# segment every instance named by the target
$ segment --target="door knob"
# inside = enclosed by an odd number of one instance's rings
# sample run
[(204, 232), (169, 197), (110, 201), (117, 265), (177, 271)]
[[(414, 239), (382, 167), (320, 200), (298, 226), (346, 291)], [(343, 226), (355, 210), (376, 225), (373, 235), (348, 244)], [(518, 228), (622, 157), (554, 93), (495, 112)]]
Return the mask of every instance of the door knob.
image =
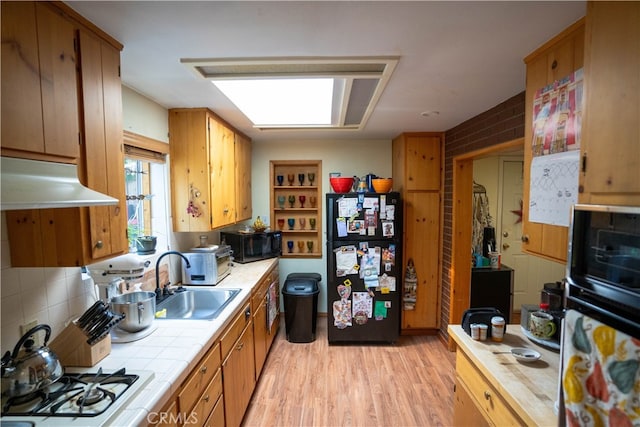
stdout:
[(507, 249), (511, 246), (507, 243), (503, 243), (502, 247), (504, 251), (505, 250)]

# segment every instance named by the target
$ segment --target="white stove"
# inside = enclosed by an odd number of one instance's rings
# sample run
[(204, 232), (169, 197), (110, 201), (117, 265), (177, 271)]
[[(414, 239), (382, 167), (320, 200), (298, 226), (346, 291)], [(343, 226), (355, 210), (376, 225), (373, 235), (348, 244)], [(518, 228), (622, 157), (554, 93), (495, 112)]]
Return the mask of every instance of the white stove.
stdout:
[(128, 372), (124, 369), (112, 372), (104, 372), (100, 369), (96, 372), (66, 372), (61, 378), (46, 389), (24, 396), (9, 398), (2, 396), (2, 416), (0, 420), (3, 425), (13, 422), (21, 422), (32, 423), (37, 426), (68, 426), (79, 427), (108, 426), (119, 413), (154, 377), (154, 373), (150, 371), (134, 371)]

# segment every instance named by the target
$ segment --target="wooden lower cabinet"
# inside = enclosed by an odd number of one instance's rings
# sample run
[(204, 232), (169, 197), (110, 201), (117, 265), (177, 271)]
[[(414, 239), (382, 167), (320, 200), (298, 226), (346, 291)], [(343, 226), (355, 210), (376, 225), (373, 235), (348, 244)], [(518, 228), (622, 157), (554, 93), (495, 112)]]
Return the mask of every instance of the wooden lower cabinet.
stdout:
[(220, 343), (213, 346), (187, 378), (178, 394), (179, 420), (188, 425), (203, 426), (213, 410), (216, 403), (222, 394), (222, 385)]
[[(279, 269), (275, 265), (262, 280), (254, 292), (252, 299), (254, 342), (255, 370), (256, 382), (260, 375), (269, 351), (278, 330), (280, 316), (279, 311)], [(275, 304), (276, 314), (272, 322), (269, 322), (269, 312), (271, 304)], [(270, 300), (275, 293), (275, 301)]]
[[(253, 326), (250, 305), (248, 304), (236, 319), (222, 339), (222, 349), (226, 348), (225, 341), (233, 343), (222, 365), (225, 414), (225, 425), (231, 427), (240, 426), (254, 389), (256, 381), (255, 376), (254, 347), (254, 339)], [(244, 326), (242, 331), (235, 341), (238, 325)]]
[(454, 399), (454, 411), (453, 426), (475, 426), (482, 427), (491, 425), (477, 406), (470, 392), (460, 377), (456, 376)]
[(469, 358), (459, 349), (456, 356), (456, 387), (454, 403), (454, 426), (472, 425), (476, 426), (483, 425), (508, 426), (526, 425), (525, 421), (521, 419), (505, 401), (498, 392), (480, 372)]

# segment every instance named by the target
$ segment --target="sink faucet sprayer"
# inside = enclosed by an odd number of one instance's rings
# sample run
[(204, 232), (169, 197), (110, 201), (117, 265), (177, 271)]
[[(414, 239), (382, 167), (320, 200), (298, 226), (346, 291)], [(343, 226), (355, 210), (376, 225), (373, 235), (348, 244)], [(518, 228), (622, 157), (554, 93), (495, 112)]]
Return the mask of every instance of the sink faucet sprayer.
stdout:
[(156, 296), (156, 300), (162, 299), (162, 291), (160, 288), (160, 284), (159, 271), (160, 261), (166, 256), (172, 254), (178, 255), (178, 256), (182, 257), (186, 264), (186, 268), (190, 268), (191, 266), (188, 259), (181, 253), (177, 251), (167, 251), (158, 257), (156, 264), (156, 268), (155, 272), (156, 276), (156, 288), (155, 292)]

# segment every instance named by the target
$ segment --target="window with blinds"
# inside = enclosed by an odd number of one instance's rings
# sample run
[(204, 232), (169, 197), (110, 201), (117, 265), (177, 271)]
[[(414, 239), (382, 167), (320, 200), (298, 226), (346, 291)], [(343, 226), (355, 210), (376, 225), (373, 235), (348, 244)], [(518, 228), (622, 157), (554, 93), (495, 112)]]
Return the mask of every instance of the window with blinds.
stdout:
[(146, 236), (153, 236), (157, 234), (153, 228), (154, 208), (159, 209), (163, 208), (153, 201), (155, 197), (154, 190), (165, 182), (166, 170), (166, 155), (168, 151), (168, 144), (131, 133), (125, 131), (125, 161), (124, 165), (127, 214), (127, 231), (130, 252), (147, 253), (153, 253), (149, 249), (138, 242), (138, 238)]

